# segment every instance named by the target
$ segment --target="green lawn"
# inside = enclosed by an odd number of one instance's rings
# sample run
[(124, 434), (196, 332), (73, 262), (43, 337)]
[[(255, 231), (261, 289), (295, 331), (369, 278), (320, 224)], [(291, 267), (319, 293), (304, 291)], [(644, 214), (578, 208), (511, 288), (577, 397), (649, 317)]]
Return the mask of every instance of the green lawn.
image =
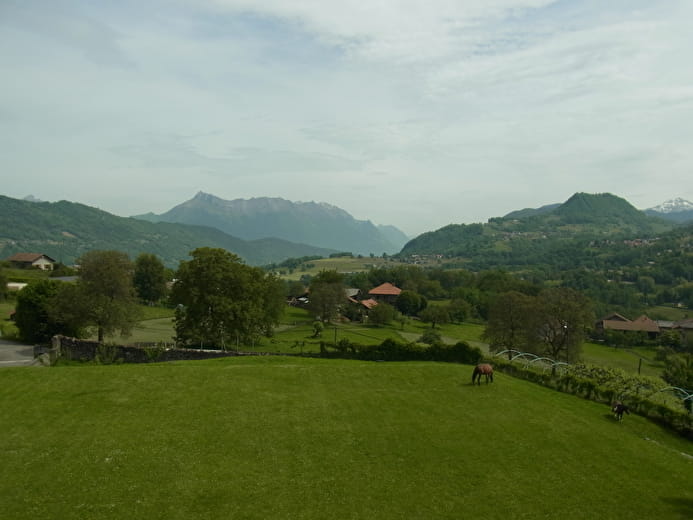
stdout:
[(613, 348), (600, 344), (589, 342), (585, 342), (582, 347), (582, 361), (586, 363), (595, 365), (621, 369), (627, 372), (637, 373), (639, 368), (642, 375), (657, 377), (661, 375), (664, 365), (660, 362), (654, 361), (655, 349), (650, 347)]
[(1, 442), (4, 462), (0, 465), (0, 516), (17, 520), (68, 519), (316, 519), (575, 518), (689, 518), (693, 517), (693, 444), (633, 414), (620, 423), (615, 422), (607, 407), (499, 374), (493, 384), (474, 387), (468, 383), (472, 367), (455, 364), (423, 363), (383, 363), (272, 357), (158, 364), (0, 369)]

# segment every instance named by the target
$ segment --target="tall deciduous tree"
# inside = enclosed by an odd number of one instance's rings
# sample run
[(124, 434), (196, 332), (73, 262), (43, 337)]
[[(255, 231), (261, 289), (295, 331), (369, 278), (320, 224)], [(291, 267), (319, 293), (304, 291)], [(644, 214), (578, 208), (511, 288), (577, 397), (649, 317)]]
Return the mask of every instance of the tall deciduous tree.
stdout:
[(422, 297), (416, 292), (408, 290), (403, 290), (397, 297), (395, 303), (395, 307), (402, 313), (409, 316), (415, 315), (424, 308)]
[(422, 321), (426, 323), (431, 323), (431, 328), (435, 328), (436, 324), (442, 324), (449, 323), (450, 319), (448, 311), (446, 307), (439, 305), (431, 305), (426, 308), (419, 313), (419, 316)]
[(135, 263), (134, 277), (133, 281), (138, 297), (142, 300), (148, 303), (154, 303), (161, 300), (165, 296), (167, 291), (166, 282), (166, 270), (164, 265), (156, 255), (147, 253), (142, 253), (136, 258)]
[(309, 290), (309, 308), (324, 322), (328, 322), (335, 318), (339, 313), (340, 306), (345, 303), (346, 297), (345, 288), (342, 275), (335, 270), (323, 270), (312, 279)]
[(528, 328), (532, 315), (535, 310), (535, 298), (516, 291), (510, 291), (496, 295), (489, 308), (489, 315), (483, 338), (489, 343), (489, 347), (492, 352), (499, 352), (503, 350), (523, 350), (528, 336)]
[(555, 360), (574, 362), (579, 358), (580, 348), (586, 334), (586, 330), (593, 325), (594, 317), (590, 301), (581, 292), (568, 288), (552, 288), (543, 290), (538, 296), (536, 310), (532, 315), (532, 320), (529, 332), (529, 344), (538, 346), (539, 353), (545, 354)]
[(272, 327), (278, 323), (284, 304), (284, 286), (278, 278), (258, 268), (244, 265), (239, 257), (223, 249), (199, 248), (191, 252), (192, 260), (181, 262), (171, 294), (171, 301), (178, 306), (175, 318), (175, 327), (178, 341), (185, 343), (198, 343), (225, 347), (226, 343), (246, 343), (254, 340), (257, 336), (271, 332)]
[(138, 317), (137, 301), (133, 284), (134, 265), (125, 253), (117, 251), (101, 251), (95, 250), (84, 254), (78, 261), (80, 274), (74, 293), (70, 299), (61, 298), (61, 305), (65, 305), (69, 314), (75, 315), (79, 314), (88, 324), (96, 328), (99, 342), (103, 342), (104, 336), (118, 332), (123, 335), (129, 334)]

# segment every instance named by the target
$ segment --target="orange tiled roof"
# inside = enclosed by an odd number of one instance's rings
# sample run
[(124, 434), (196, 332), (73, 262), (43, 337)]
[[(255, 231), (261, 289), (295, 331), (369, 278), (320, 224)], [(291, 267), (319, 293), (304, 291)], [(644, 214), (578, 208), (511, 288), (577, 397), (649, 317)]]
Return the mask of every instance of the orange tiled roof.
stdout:
[(371, 309), (379, 304), (377, 301), (372, 299), (367, 299), (365, 300), (361, 300), (360, 303), (368, 309)]
[(369, 293), (371, 295), (388, 295), (397, 296), (401, 293), (401, 289), (387, 282), (375, 288), (370, 290)]

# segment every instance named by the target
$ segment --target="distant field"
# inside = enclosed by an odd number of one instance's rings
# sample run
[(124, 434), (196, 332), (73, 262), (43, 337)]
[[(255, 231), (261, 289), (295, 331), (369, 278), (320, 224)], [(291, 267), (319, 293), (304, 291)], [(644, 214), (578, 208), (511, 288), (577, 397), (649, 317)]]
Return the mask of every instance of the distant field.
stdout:
[(4, 462), (0, 465), (0, 516), (16, 520), (69, 519), (315, 519), (336, 518), (421, 519), (608, 518), (693, 518), (693, 444), (633, 414), (617, 424), (607, 407), (499, 374), (493, 384), (475, 387), (467, 383), (472, 367), (455, 364), (423, 363), (376, 363), (272, 357), (158, 364), (0, 369), (1, 442)]
[(367, 271), (371, 268), (395, 264), (392, 260), (376, 257), (372, 258), (367, 256), (362, 258), (352, 257), (344, 257), (313, 260), (306, 263), (312, 265), (312, 267), (300, 267), (293, 270), (293, 272), (289, 272), (287, 268), (280, 268), (285, 272), (280, 276), (287, 280), (298, 280), (304, 275), (314, 276), (323, 270), (335, 270), (341, 273), (349, 273)]
[(637, 373), (640, 366), (642, 375), (657, 377), (661, 375), (664, 367), (663, 363), (654, 360), (655, 348), (646, 347), (614, 348), (600, 344), (585, 342), (582, 348), (582, 359), (585, 363), (622, 369), (627, 372)]
[(688, 318), (693, 314), (691, 310), (666, 306), (656, 306), (649, 309), (647, 315), (654, 319), (662, 319), (674, 321), (682, 320)]

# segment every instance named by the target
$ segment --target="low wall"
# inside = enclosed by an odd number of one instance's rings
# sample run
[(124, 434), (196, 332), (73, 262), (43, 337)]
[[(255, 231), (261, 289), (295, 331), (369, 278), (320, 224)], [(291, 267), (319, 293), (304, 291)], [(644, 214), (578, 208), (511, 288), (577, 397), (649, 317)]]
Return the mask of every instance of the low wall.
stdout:
[(53, 351), (57, 353), (57, 357), (61, 357), (68, 360), (87, 361), (98, 360), (105, 364), (118, 362), (131, 363), (143, 363), (208, 359), (224, 357), (257, 355), (271, 355), (267, 353), (190, 349), (170, 348), (153, 346), (145, 347), (114, 345), (105, 345), (97, 342), (62, 336), (55, 336), (52, 341), (53, 345)]

